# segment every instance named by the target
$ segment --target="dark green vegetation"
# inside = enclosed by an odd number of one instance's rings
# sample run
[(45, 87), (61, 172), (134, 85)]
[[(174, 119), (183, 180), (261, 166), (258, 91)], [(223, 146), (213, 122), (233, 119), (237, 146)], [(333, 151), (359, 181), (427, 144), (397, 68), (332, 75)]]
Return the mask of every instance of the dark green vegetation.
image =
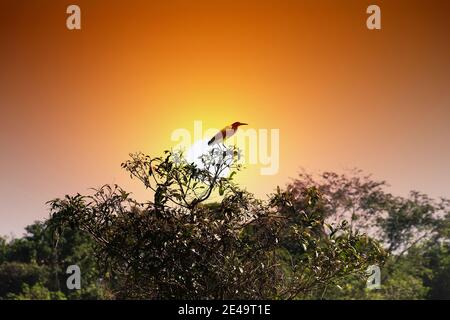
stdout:
[[(151, 158), (142, 154), (134, 154), (123, 166), (133, 178), (139, 179), (154, 195), (153, 202), (139, 203), (118, 186), (104, 186), (90, 196), (76, 195), (50, 201), (51, 216), (46, 222), (38, 222), (28, 227), (26, 237), (9, 241), (0, 238), (0, 299), (170, 299), (174, 298), (205, 299), (450, 299), (450, 204), (448, 200), (435, 201), (415, 191), (407, 198), (393, 196), (385, 191), (385, 183), (373, 181), (359, 172), (346, 175), (324, 172), (318, 179), (303, 173), (282, 191), (279, 187), (266, 201), (257, 199), (234, 183), (233, 178), (241, 168), (232, 161), (237, 153), (221, 151), (204, 155), (202, 169), (169, 152), (159, 158)], [(76, 263), (82, 271), (82, 290), (67, 290), (65, 268)], [(366, 290), (366, 268), (374, 263), (381, 267), (381, 290)], [(211, 203), (212, 194), (219, 200)], [(230, 170), (226, 177), (221, 173)]]

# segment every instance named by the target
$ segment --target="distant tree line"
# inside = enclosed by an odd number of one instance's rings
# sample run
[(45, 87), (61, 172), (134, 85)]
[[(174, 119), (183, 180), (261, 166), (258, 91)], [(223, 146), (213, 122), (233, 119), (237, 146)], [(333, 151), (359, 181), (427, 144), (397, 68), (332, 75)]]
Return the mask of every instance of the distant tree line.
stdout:
[[(235, 160), (237, 150), (218, 150), (202, 155), (203, 167), (189, 163), (181, 156), (168, 151), (161, 157), (153, 158), (138, 152), (121, 166), (152, 191), (153, 199), (142, 204), (118, 186), (105, 185), (90, 195), (75, 195), (49, 201), (51, 217), (47, 220), (28, 226), (24, 238), (8, 240), (0, 237), (0, 299), (450, 299), (450, 202), (446, 198), (436, 201), (415, 191), (407, 198), (394, 196), (386, 191), (386, 183), (376, 181), (359, 171), (343, 174), (326, 172), (316, 177), (303, 172), (284, 188), (278, 188), (265, 200), (258, 199), (234, 183), (234, 177), (242, 168)], [(66, 285), (66, 267), (74, 264), (80, 266), (82, 281), (81, 290), (69, 290)], [(366, 289), (366, 270), (371, 264), (381, 267), (381, 290)], [(216, 195), (221, 201), (211, 202), (212, 195)]]

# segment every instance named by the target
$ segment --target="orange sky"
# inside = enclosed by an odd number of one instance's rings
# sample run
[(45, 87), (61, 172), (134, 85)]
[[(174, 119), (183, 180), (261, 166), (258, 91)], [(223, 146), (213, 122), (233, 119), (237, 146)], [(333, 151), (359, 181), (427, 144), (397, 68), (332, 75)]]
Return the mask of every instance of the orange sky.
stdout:
[[(358, 167), (380, 179), (390, 181), (392, 191), (402, 194), (415, 189), (437, 196), (450, 196), (450, 41), (450, 1), (382, 1), (222, 0), (84, 1), (34, 0), (30, 1), (0, 0), (0, 122), (0, 234), (21, 234), (23, 226), (48, 215), (44, 202), (67, 193), (88, 192), (88, 188), (108, 183), (119, 183), (143, 198), (145, 191), (119, 167), (129, 152), (142, 151), (156, 156), (174, 144), (170, 139), (171, 132), (178, 128), (192, 129), (194, 120), (202, 120), (204, 126), (218, 128), (235, 121), (249, 122), (254, 129), (280, 129), (280, 170), (276, 176), (260, 176), (258, 166), (250, 166), (241, 175), (240, 182), (261, 197), (270, 192), (278, 184), (283, 185), (302, 167), (315, 172), (322, 170), (342, 170)], [(77, 3), (82, 9), (82, 31), (70, 31), (65, 28), (66, 6)], [(379, 4), (382, 11), (382, 31), (369, 31), (365, 25), (367, 5)]]

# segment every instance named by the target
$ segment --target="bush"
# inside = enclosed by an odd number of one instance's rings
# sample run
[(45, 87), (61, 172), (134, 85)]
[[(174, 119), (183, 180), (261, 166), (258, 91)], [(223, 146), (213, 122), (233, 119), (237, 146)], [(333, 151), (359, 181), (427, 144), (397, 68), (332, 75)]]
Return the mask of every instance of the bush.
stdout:
[[(279, 189), (265, 201), (256, 198), (233, 183), (233, 176), (242, 169), (235, 161), (237, 150), (212, 149), (202, 157), (203, 164), (201, 168), (168, 151), (164, 157), (152, 158), (142, 154), (135, 154), (123, 166), (130, 174), (154, 192), (154, 201), (140, 204), (119, 186), (104, 186), (90, 196), (75, 195), (51, 201), (52, 217), (48, 223), (57, 233), (69, 228), (80, 229), (90, 234), (95, 241), (105, 279), (115, 289), (117, 298), (186, 299), (290, 299), (307, 297), (316, 291), (335, 284), (340, 278), (353, 274), (361, 276), (370, 264), (382, 263), (385, 255), (378, 243), (365, 235), (350, 231), (345, 221), (333, 226), (324, 222), (324, 203), (318, 190), (314, 188), (305, 189), (295, 201), (291, 193)], [(219, 203), (205, 203), (214, 192), (222, 198)], [(229, 176), (224, 176), (225, 171), (230, 171)]]

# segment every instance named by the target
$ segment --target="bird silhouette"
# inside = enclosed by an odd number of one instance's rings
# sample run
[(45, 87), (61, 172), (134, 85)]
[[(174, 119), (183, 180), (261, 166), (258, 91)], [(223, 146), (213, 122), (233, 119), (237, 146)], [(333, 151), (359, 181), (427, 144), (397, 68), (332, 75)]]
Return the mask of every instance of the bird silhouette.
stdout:
[(222, 143), (228, 138), (234, 135), (240, 126), (244, 125), (248, 125), (247, 123), (235, 122), (234, 123), (230, 125), (225, 127), (220, 131), (213, 137), (208, 141), (208, 145), (211, 146), (215, 144)]

